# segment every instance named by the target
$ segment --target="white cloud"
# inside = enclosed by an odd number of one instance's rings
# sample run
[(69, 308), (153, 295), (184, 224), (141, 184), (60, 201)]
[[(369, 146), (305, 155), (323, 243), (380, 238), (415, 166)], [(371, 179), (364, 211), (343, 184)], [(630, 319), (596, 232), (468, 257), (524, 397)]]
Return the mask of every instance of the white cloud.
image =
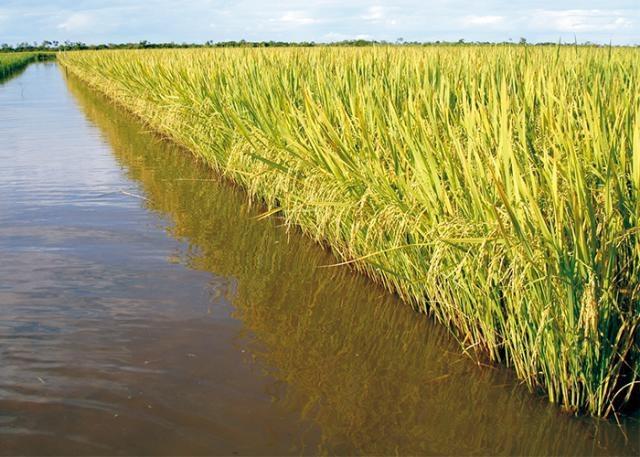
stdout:
[(463, 27), (486, 26), (498, 25), (504, 23), (506, 17), (497, 15), (469, 15), (462, 18), (460, 22)]
[(79, 31), (88, 30), (90, 26), (92, 26), (94, 22), (94, 18), (91, 14), (82, 12), (78, 12), (70, 15), (64, 22), (58, 24), (57, 28), (68, 31)]
[(305, 13), (300, 11), (287, 11), (281, 16), (274, 21), (295, 26), (299, 26), (313, 24), (319, 22), (318, 20), (314, 18), (309, 16)]
[(334, 32), (330, 32), (322, 36), (323, 42), (333, 42), (351, 40), (360, 40), (358, 39), (366, 40), (370, 40), (375, 38), (368, 34), (347, 34)]
[(600, 43), (627, 44), (640, 43), (640, 0), (491, 0), (484, 2), (469, 0), (305, 0), (191, 0), (187, 1), (157, 0), (0, 0), (0, 42), (40, 41), (47, 39), (83, 41), (89, 43), (135, 41), (146, 39), (150, 41), (203, 42), (208, 40), (223, 41), (231, 39), (317, 41), (332, 33), (338, 34), (345, 39), (355, 39), (359, 33), (377, 40), (395, 41), (400, 35), (408, 41), (458, 40), (501, 41), (522, 36), (533, 42), (573, 39), (574, 34), (580, 42), (587, 40)]
[(631, 28), (634, 22), (621, 11), (607, 11), (595, 9), (591, 10), (585, 10), (576, 9), (572, 10), (539, 10), (534, 13), (531, 22), (531, 26), (565, 32), (589, 32), (608, 31)]
[(369, 7), (365, 13), (362, 17), (364, 20), (372, 22), (379, 22), (384, 19), (386, 15), (385, 12), (385, 8), (379, 5), (376, 5)]
[(394, 17), (390, 17), (392, 13), (397, 13), (397, 8), (393, 7), (384, 7), (379, 5), (375, 5), (368, 8), (365, 13), (360, 16), (360, 19), (370, 23), (371, 25), (375, 25), (394, 26), (398, 24), (398, 20)]

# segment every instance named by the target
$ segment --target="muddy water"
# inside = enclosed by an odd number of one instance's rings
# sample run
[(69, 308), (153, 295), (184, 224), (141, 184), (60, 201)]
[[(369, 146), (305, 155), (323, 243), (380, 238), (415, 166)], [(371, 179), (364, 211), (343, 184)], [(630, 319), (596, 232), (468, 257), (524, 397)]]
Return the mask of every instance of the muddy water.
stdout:
[(248, 203), (245, 194), (223, 182), (186, 154), (148, 134), (139, 124), (72, 80), (66, 80), (56, 64), (35, 64), (0, 88), (0, 454), (11, 454), (335, 454), (640, 454), (638, 419), (627, 419), (620, 428), (609, 422), (569, 417), (517, 384), (508, 370), (480, 365), (459, 353), (458, 345), (440, 329), (364, 279), (343, 268), (318, 268), (333, 262), (329, 254), (296, 233), (287, 233), (277, 218), (259, 219), (261, 209)]

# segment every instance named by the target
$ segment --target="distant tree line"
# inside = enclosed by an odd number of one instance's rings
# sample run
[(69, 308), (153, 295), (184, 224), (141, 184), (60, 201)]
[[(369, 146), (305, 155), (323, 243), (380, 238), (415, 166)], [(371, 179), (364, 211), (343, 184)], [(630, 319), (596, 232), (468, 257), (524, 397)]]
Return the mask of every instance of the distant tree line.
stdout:
[(305, 47), (328, 46), (362, 47), (373, 46), (418, 46), (445, 45), (449, 46), (468, 45), (503, 45), (507, 46), (520, 45), (533, 45), (538, 46), (559, 45), (604, 46), (592, 43), (588, 41), (583, 43), (566, 43), (544, 42), (532, 44), (527, 42), (526, 38), (521, 38), (518, 42), (510, 41), (500, 42), (476, 41), (470, 42), (463, 39), (456, 41), (437, 41), (429, 42), (405, 41), (402, 37), (394, 41), (382, 41), (358, 39), (354, 40), (346, 40), (328, 43), (317, 43), (312, 41), (298, 42), (272, 41), (247, 41), (243, 40), (215, 42), (211, 40), (204, 43), (177, 43), (173, 42), (155, 43), (144, 40), (139, 42), (131, 43), (110, 43), (93, 45), (81, 42), (45, 40), (40, 43), (36, 42), (23, 42), (13, 45), (5, 43), (0, 44), (0, 52), (64, 51), (69, 50), (131, 49), (166, 48), (221, 48), (244, 47), (256, 48), (277, 47)]

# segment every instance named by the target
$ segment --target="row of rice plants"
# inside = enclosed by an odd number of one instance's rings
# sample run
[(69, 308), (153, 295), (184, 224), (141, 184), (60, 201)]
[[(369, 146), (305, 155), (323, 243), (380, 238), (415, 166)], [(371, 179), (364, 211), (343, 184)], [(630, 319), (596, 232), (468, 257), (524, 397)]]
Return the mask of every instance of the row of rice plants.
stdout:
[(38, 60), (48, 60), (54, 57), (53, 53), (33, 53), (28, 52), (24, 53), (0, 53), (0, 82), (13, 74), (21, 70), (31, 63)]
[(154, 129), (181, 144), (238, 183), (312, 237), (330, 246), (338, 257), (386, 285), (418, 309), (431, 314), (448, 327), (466, 349), (510, 365), (529, 387), (544, 389), (550, 399), (571, 410), (606, 416), (635, 402), (640, 375), (639, 341), (640, 301), (638, 222), (640, 209), (640, 52), (632, 48), (476, 47), (445, 48), (156, 50), (67, 53), (58, 59), (67, 70), (140, 117)]

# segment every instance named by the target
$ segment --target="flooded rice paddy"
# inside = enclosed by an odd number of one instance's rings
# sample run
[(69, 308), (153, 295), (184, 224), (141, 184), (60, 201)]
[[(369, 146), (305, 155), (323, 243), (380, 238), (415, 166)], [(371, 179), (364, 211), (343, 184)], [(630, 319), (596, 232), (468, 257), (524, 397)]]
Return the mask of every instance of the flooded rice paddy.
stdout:
[(260, 218), (261, 208), (180, 149), (160, 141), (137, 122), (69, 78), (53, 63), (34, 64), (0, 88), (0, 454), (182, 455), (313, 454), (489, 454), (640, 455), (640, 427), (637, 418), (627, 418), (619, 428), (614, 422), (568, 416), (519, 385), (509, 370), (479, 364), (459, 352), (459, 346), (441, 327), (414, 313), (393, 296), (345, 268), (319, 268), (335, 262), (331, 255), (294, 231), (287, 233), (278, 218)]

